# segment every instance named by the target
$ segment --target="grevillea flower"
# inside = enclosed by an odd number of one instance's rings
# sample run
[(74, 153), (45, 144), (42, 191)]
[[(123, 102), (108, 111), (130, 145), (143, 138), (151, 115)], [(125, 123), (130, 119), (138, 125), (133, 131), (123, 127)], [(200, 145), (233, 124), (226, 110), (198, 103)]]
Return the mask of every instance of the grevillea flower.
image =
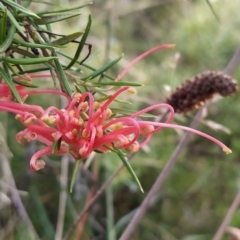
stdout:
[[(21, 110), (11, 110), (17, 112), (16, 118), (25, 126), (25, 130), (18, 133), (16, 137), (18, 142), (24, 144), (34, 140), (38, 140), (47, 146), (34, 154), (29, 164), (33, 170), (38, 170), (44, 166), (43, 161), (38, 159), (43, 155), (52, 153), (58, 155), (69, 153), (77, 160), (85, 159), (92, 151), (103, 152), (107, 152), (116, 149), (124, 149), (131, 152), (136, 152), (144, 144), (149, 141), (152, 135), (157, 132), (166, 127), (171, 128), (187, 130), (200, 135), (209, 139), (221, 146), (226, 153), (232, 152), (225, 145), (208, 135), (193, 129), (173, 124), (169, 124), (174, 115), (174, 110), (169, 104), (157, 104), (144, 109), (130, 116), (121, 116), (113, 117), (110, 105), (117, 97), (121, 93), (130, 89), (129, 87), (124, 87), (117, 90), (105, 103), (94, 101), (94, 97), (89, 91), (82, 94), (78, 93), (74, 94), (71, 100), (66, 108), (60, 109), (53, 106), (49, 107), (45, 111), (39, 106), (28, 105), (24, 104)], [(138, 119), (142, 114), (159, 107), (164, 107), (168, 109), (170, 113), (166, 123), (147, 121)], [(142, 143), (137, 142), (140, 138), (145, 139)], [(56, 143), (60, 143), (58, 147), (54, 147)]]
[[(95, 100), (93, 94), (89, 92), (81, 93), (74, 93), (65, 108), (59, 109), (55, 106), (51, 106), (44, 110), (39, 106), (23, 104), (7, 101), (0, 101), (0, 110), (10, 111), (16, 113), (16, 117), (26, 128), (17, 134), (16, 138), (19, 143), (25, 144), (31, 141), (36, 140), (44, 144), (46, 146), (33, 155), (30, 161), (30, 165), (33, 170), (38, 170), (44, 167), (45, 163), (40, 157), (47, 154), (63, 155), (62, 154), (70, 153), (77, 161), (88, 157), (90, 153), (94, 151), (103, 153), (111, 151), (122, 150), (135, 152), (150, 140), (152, 135), (167, 127), (168, 128), (183, 129), (200, 135), (207, 138), (220, 146), (227, 154), (232, 151), (218, 140), (202, 132), (186, 127), (173, 124), (170, 123), (174, 116), (174, 109), (168, 104), (164, 103), (151, 106), (135, 113), (129, 116), (117, 115), (113, 114), (110, 105), (121, 93), (126, 92), (132, 93), (132, 88), (128, 87), (122, 87), (112, 94), (110, 98), (104, 102), (99, 102)], [(141, 115), (151, 110), (162, 107), (168, 109), (169, 115), (165, 123), (142, 120)], [(150, 53), (160, 49), (169, 47), (172, 45), (164, 45), (150, 50), (140, 56), (127, 66), (127, 68), (118, 76), (117, 80), (120, 80), (133, 64)], [(51, 91), (57, 94), (61, 93), (56, 90), (29, 90), (26, 94), (42, 93)]]

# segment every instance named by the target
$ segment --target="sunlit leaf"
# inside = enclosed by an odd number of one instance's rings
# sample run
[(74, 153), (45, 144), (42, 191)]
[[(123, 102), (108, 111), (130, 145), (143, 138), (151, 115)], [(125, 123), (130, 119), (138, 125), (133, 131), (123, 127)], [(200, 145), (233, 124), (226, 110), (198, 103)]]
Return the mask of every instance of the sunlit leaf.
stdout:
[(65, 7), (67, 8), (62, 8), (50, 11), (46, 11), (38, 12), (38, 15), (47, 14), (59, 13), (63, 12), (67, 12), (83, 8), (87, 6), (92, 4), (92, 2), (90, 2), (83, 5), (77, 6), (76, 6), (69, 8)]
[(133, 86), (137, 87), (139, 86), (143, 86), (142, 84), (131, 82), (121, 82), (114, 81), (110, 82), (96, 82), (92, 83), (92, 85), (97, 86)]
[(11, 44), (13, 40), (14, 35), (16, 31), (16, 27), (13, 25), (8, 29), (8, 33), (6, 37), (5, 35), (5, 40), (0, 46), (0, 53), (2, 53), (6, 51), (9, 47)]
[(44, 63), (57, 59), (57, 57), (49, 57), (33, 58), (24, 58), (20, 59), (18, 58), (2, 57), (0, 60), (5, 62), (13, 64), (26, 65), (39, 64)]
[(98, 69), (87, 76), (82, 78), (82, 80), (89, 80), (94, 78), (100, 75), (106, 71), (111, 68), (118, 62), (119, 62), (122, 57), (121, 55), (120, 57), (119, 57), (116, 59), (108, 63), (102, 67), (103, 68)]
[(52, 23), (57, 22), (71, 18), (75, 17), (80, 15), (82, 13), (76, 13), (72, 14), (67, 14), (52, 16), (43, 16), (42, 18), (35, 21), (36, 24), (43, 25)]
[(75, 32), (75, 33), (65, 36), (54, 41), (52, 41), (52, 44), (55, 45), (64, 45), (75, 40), (80, 37), (83, 33), (84, 32)]
[(39, 18), (35, 13), (28, 9), (27, 9), (13, 1), (7, 0), (2, 0), (2, 2), (4, 2), (9, 5), (21, 12), (26, 14), (27, 15), (31, 16), (32, 17)]
[(74, 167), (71, 179), (70, 186), (70, 193), (72, 192), (74, 184), (76, 180), (77, 173), (78, 173), (81, 161), (79, 160), (77, 160), (76, 162), (75, 160)]
[(76, 52), (73, 59), (71, 61), (66, 68), (67, 69), (71, 68), (75, 63), (78, 59), (82, 51), (88, 35), (90, 30), (92, 21), (91, 16), (90, 14), (88, 17), (88, 22), (85, 30), (80, 42), (80, 44), (79, 44)]
[[(19, 32), (21, 32), (24, 36), (24, 32), (22, 28), (16, 20), (12, 14), (8, 9), (7, 11), (7, 15), (12, 24), (17, 28)], [(0, 9), (4, 9), (3, 10), (7, 8), (0, 2)]]

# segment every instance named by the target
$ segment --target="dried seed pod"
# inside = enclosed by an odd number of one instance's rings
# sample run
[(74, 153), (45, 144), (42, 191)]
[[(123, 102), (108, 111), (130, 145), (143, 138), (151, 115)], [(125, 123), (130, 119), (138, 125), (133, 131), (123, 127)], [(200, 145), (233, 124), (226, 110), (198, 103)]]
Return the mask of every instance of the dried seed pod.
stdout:
[(211, 71), (207, 71), (203, 73), (196, 76), (189, 80), (186, 80), (181, 86), (176, 89), (166, 101), (169, 104), (174, 108), (175, 112), (180, 113), (185, 113), (196, 109), (203, 105), (206, 101), (212, 98), (215, 94), (219, 94), (222, 96), (229, 96), (237, 91), (237, 82), (229, 76), (221, 72)]

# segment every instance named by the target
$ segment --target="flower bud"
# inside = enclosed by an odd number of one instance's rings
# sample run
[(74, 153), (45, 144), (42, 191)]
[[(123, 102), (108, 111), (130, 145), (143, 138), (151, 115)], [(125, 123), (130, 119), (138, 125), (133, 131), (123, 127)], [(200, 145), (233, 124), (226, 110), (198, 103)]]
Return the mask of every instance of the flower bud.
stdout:
[(142, 127), (141, 128), (141, 133), (140, 131), (141, 135), (146, 136), (147, 136), (153, 132), (154, 130), (154, 126), (150, 125), (146, 125)]

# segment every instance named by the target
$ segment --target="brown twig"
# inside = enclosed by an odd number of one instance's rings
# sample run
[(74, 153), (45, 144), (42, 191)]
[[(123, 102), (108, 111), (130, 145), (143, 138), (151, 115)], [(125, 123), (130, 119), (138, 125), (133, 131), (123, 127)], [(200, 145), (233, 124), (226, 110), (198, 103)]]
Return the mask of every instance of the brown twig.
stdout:
[[(91, 181), (92, 185), (90, 190), (89, 191), (86, 199), (86, 203), (85, 206), (87, 206), (88, 202), (94, 197), (96, 190), (96, 184), (99, 177), (99, 162), (97, 161), (95, 161), (93, 165), (93, 169), (92, 172), (93, 172)], [(80, 240), (83, 234), (84, 227), (88, 216), (88, 212), (86, 211), (82, 216), (81, 220), (76, 224), (78, 225), (75, 237), (75, 240)]]
[[(78, 226), (76, 230), (75, 240), (77, 240), (81, 239), (81, 237), (83, 233), (84, 227), (88, 216), (88, 212), (85, 212), (82, 217), (81, 219), (82, 220), (78, 222)], [(87, 203), (91, 200), (94, 195), (95, 190), (95, 186), (91, 188), (88, 192), (88, 193), (86, 200), (86, 204)]]
[(62, 238), (63, 229), (64, 223), (65, 214), (67, 198), (67, 180), (68, 172), (69, 156), (65, 155), (63, 155), (61, 161), (61, 171), (60, 182), (61, 190), (59, 199), (58, 216), (57, 221), (57, 225), (55, 237), (55, 240), (61, 240)]
[(26, 224), (28, 228), (33, 235), (35, 240), (40, 240), (40, 239), (29, 217), (24, 206), (20, 196), (19, 195), (18, 191), (16, 191), (16, 185), (10, 168), (8, 159), (1, 153), (0, 154), (0, 160), (2, 164), (2, 168), (5, 175), (8, 183), (11, 187), (10, 186), (9, 190), (11, 194), (13, 203), (15, 206), (18, 213), (20, 217)]
[(239, 191), (230, 207), (224, 219), (218, 229), (213, 239), (214, 240), (220, 240), (222, 237), (224, 233), (226, 228), (229, 224), (234, 214), (238, 208), (240, 204), (240, 191)]

